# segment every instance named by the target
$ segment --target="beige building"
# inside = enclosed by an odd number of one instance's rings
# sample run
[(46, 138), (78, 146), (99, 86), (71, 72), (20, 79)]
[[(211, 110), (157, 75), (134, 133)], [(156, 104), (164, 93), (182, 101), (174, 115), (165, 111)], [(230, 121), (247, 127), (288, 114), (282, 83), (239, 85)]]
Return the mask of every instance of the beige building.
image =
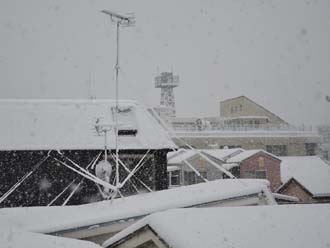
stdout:
[[(288, 125), (288, 123), (275, 114), (265, 108), (257, 103), (248, 98), (244, 96), (241, 96), (229, 99), (220, 102), (220, 116), (228, 120), (232, 119), (235, 120), (242, 120), (241, 124), (263, 124), (284, 125)], [(248, 121), (247, 123), (243, 122), (245, 117)]]
[(321, 138), (317, 132), (305, 126), (299, 127), (291, 125), (278, 116), (257, 103), (244, 96), (240, 96), (220, 102), (220, 116), (216, 117), (199, 118), (195, 117), (187, 118), (172, 118), (173, 138), (174, 142), (180, 147), (186, 147), (186, 143), (194, 147), (199, 149), (222, 148), (227, 147), (231, 148), (256, 149), (261, 149), (279, 156), (293, 156), (316, 155)]
[(274, 131), (260, 132), (255, 131), (239, 132), (232, 131), (206, 132), (201, 133), (193, 132), (184, 132), (176, 132), (176, 137), (173, 137), (174, 142), (181, 147), (185, 147), (185, 142), (197, 149), (216, 148), (222, 148), (226, 147), (231, 148), (242, 148), (247, 150), (254, 149), (261, 149), (279, 156), (302, 156), (315, 154), (317, 145), (320, 139), (318, 135), (312, 132), (278, 132)]

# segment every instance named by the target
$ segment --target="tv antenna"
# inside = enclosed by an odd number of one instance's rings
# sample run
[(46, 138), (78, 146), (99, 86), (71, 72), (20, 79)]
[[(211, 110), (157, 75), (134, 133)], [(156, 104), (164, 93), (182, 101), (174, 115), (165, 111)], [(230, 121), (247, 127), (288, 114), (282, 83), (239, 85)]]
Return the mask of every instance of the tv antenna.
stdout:
[(102, 10), (101, 12), (109, 16), (112, 23), (113, 21), (116, 25), (116, 60), (115, 69), (116, 73), (115, 82), (115, 116), (115, 125), (114, 129), (115, 133), (115, 148), (116, 152), (115, 156), (116, 160), (116, 191), (112, 199), (117, 195), (117, 193), (119, 186), (120, 182), (119, 181), (119, 169), (118, 148), (118, 96), (119, 92), (118, 88), (119, 82), (119, 68), (120, 70), (119, 61), (119, 35), (120, 27), (129, 27), (134, 25), (135, 21), (134, 19), (135, 19), (133, 14), (129, 14), (126, 16), (107, 10)]

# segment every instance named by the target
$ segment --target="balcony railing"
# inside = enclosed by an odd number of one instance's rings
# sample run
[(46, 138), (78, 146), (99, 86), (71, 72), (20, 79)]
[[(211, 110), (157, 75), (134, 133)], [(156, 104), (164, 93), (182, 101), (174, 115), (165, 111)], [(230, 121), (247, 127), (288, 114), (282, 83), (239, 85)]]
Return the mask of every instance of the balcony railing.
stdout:
[(311, 132), (316, 130), (313, 130), (312, 126), (308, 126), (302, 125), (303, 126), (283, 125), (273, 125), (269, 124), (255, 125), (234, 125), (214, 124), (199, 126), (194, 123), (180, 124), (176, 123), (172, 126), (174, 131), (185, 132), (183, 131), (192, 132), (217, 131), (303, 131), (307, 131)]

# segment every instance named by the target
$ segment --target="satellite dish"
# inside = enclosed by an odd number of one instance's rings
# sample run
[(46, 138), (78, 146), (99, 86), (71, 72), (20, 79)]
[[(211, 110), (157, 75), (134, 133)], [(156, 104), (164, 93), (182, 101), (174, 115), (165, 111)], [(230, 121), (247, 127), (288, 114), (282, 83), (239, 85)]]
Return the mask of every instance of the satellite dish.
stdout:
[[(96, 177), (97, 177), (102, 180), (106, 182), (110, 183), (110, 180), (112, 172), (112, 167), (111, 163), (105, 160), (103, 160), (96, 164), (95, 169), (95, 173)], [(105, 187), (104, 188), (104, 192), (109, 193), (109, 188)]]

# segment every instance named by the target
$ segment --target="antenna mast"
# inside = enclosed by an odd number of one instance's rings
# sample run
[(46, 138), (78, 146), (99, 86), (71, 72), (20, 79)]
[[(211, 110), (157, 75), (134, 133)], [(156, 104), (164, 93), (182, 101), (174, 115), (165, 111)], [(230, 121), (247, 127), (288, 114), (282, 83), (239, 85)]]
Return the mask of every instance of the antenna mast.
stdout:
[(116, 23), (116, 62), (115, 69), (116, 73), (115, 84), (115, 100), (116, 104), (115, 111), (115, 129), (114, 127), (115, 135), (115, 139), (116, 161), (116, 191), (112, 199), (115, 197), (118, 191), (119, 185), (120, 184), (119, 179), (119, 175), (118, 142), (118, 96), (119, 92), (118, 88), (119, 78), (119, 68), (120, 70), (119, 61), (119, 35), (120, 27), (129, 27), (133, 25), (134, 25), (135, 21), (134, 20), (134, 16), (130, 15), (131, 16), (124, 16), (108, 10), (102, 10), (101, 12), (109, 16), (112, 22)]

